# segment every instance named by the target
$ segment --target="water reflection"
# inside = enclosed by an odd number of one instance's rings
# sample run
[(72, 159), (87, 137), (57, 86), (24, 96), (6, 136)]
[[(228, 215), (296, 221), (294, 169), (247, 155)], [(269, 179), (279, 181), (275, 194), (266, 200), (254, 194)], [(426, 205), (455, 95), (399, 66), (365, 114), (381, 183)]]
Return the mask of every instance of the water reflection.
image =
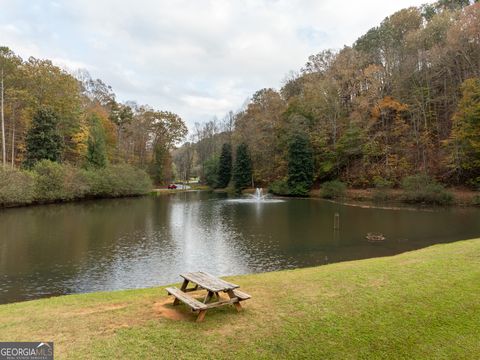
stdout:
[[(443, 209), (432, 211), (369, 209), (341, 205), (319, 200), (296, 199), (270, 203), (227, 202), (226, 195), (195, 192), (186, 192), (169, 196), (97, 201), (4, 210), (0, 212), (0, 303), (59, 294), (155, 286), (176, 281), (180, 272), (203, 270), (219, 275), (239, 274), (322, 264), (332, 262), (388, 255), (423, 247), (431, 244), (475, 237), (480, 235), (479, 209)], [(384, 233), (387, 239), (382, 245), (372, 245), (365, 241), (365, 235), (369, 232)], [(340, 215), (340, 231), (333, 231), (333, 216), (337, 211)]]

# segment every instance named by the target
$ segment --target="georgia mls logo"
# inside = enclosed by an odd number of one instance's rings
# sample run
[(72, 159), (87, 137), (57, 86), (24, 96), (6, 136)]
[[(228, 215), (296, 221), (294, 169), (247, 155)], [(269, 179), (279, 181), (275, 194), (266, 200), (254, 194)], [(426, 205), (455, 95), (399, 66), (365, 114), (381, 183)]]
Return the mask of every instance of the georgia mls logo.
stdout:
[(0, 360), (53, 360), (54, 349), (53, 348), (53, 342), (0, 342)]

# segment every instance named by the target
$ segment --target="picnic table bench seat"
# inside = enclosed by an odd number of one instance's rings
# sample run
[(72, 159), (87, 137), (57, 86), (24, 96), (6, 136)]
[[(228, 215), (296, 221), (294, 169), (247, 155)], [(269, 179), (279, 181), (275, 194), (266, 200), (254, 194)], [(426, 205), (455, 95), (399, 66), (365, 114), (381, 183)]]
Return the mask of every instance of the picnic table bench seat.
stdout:
[(250, 299), (251, 297), (250, 295), (237, 289), (235, 289), (234, 288), (233, 293), (239, 300), (240, 301), (242, 301)]
[(168, 293), (181, 301), (191, 308), (192, 308), (193, 311), (205, 310), (207, 307), (207, 305), (197, 300), (179, 289), (175, 287), (170, 287), (165, 289)]

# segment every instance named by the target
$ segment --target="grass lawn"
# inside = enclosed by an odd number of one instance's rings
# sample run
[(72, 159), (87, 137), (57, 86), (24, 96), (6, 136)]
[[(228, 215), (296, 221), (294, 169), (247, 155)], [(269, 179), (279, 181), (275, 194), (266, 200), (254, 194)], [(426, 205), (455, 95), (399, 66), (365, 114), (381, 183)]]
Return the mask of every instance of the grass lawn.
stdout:
[(183, 305), (175, 308), (165, 304), (167, 299), (163, 288), (159, 288), (66, 296), (0, 306), (0, 341), (55, 341), (55, 359), (71, 358), (76, 359), (160, 359), (228, 359), (277, 359), (281, 358), (344, 359), (478, 359), (480, 355), (480, 239), (432, 247), (391, 257), (341, 263), (312, 268), (244, 276), (228, 277), (254, 298), (244, 303), (244, 311), (237, 314), (233, 307), (225, 307), (208, 311), (204, 323), (194, 323), (195, 316), (188, 313)]

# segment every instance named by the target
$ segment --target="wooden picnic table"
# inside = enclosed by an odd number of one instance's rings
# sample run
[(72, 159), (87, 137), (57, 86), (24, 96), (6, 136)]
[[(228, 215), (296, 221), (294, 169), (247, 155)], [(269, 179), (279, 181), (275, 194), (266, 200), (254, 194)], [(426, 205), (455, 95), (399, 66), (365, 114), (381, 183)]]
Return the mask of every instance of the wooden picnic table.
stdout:
[[(203, 321), (207, 310), (213, 308), (221, 306), (233, 304), (239, 312), (242, 308), (240, 302), (251, 298), (251, 296), (238, 290), (239, 285), (233, 284), (216, 277), (205, 272), (188, 272), (180, 275), (184, 280), (180, 289), (174, 287), (166, 288), (167, 292), (175, 297), (173, 305), (178, 305), (181, 301), (191, 308), (193, 312), (198, 312), (197, 322)], [(187, 294), (188, 292), (201, 290), (202, 288), (208, 291), (202, 302)], [(225, 293), (229, 296), (228, 300), (222, 300), (220, 293)], [(194, 287), (188, 288), (189, 283), (192, 283)], [(216, 301), (210, 302), (215, 295)]]

